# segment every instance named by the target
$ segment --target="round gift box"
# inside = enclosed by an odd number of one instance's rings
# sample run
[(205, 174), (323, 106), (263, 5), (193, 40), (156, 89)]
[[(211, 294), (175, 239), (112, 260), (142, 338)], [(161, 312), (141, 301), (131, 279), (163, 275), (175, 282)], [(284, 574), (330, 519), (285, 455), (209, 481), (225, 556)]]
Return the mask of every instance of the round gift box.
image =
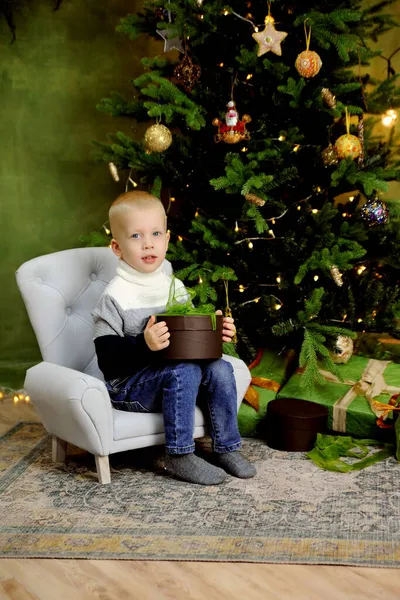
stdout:
[(266, 439), (268, 446), (274, 449), (288, 451), (310, 451), (314, 445), (316, 439), (317, 433), (323, 433), (327, 430), (328, 414), (328, 408), (310, 401), (288, 398), (280, 398), (272, 401), (268, 404), (266, 418)]
[(157, 315), (157, 321), (165, 321), (170, 333), (170, 343), (168, 347), (161, 351), (166, 359), (177, 360), (184, 360), (217, 359), (222, 357), (222, 330), (223, 318), (220, 314), (216, 316), (216, 329), (213, 330), (212, 320), (210, 315)]

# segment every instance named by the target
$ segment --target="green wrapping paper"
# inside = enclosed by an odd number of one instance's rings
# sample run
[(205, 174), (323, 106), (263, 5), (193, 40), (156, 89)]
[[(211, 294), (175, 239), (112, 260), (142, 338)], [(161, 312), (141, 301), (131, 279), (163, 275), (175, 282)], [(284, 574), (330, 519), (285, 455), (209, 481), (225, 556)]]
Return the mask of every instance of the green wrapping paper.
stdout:
[[(300, 385), (301, 373), (296, 372), (278, 393), (278, 397), (287, 397), (308, 400), (325, 406), (329, 409), (328, 427), (332, 430), (358, 437), (381, 439), (393, 436), (393, 429), (383, 429), (377, 426), (377, 419), (383, 412), (376, 408), (374, 402), (388, 403), (392, 395), (400, 392), (400, 365), (387, 361), (380, 361), (357, 356), (353, 356), (347, 364), (338, 366), (343, 382), (338, 381), (333, 375), (325, 371), (321, 371), (326, 381), (325, 385), (315, 387), (312, 393), (307, 394)], [(388, 418), (385, 423), (390, 423), (392, 419)]]
[[(238, 418), (239, 433), (244, 437), (264, 437), (262, 422), (266, 414), (268, 403), (272, 400), (276, 398), (277, 391), (270, 390), (255, 386), (254, 387), (259, 393), (259, 410), (257, 411), (243, 400), (239, 410)], [(261, 361), (250, 370), (253, 377), (261, 377), (276, 382), (277, 390), (283, 384), (287, 375), (287, 371), (290, 361), (293, 355), (289, 353), (280, 355), (268, 349), (263, 349)]]

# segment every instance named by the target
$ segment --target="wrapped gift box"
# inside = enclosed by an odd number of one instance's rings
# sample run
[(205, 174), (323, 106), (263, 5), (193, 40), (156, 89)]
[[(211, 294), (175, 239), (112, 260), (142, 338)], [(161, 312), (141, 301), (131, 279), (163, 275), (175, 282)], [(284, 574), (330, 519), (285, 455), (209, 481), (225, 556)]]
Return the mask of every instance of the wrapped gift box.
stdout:
[[(377, 427), (377, 419), (387, 413), (382, 405), (387, 406), (391, 397), (400, 392), (400, 365), (389, 361), (383, 361), (357, 356), (353, 356), (347, 364), (337, 365), (343, 381), (338, 380), (334, 375), (325, 371), (320, 371), (326, 381), (324, 385), (318, 385), (311, 393), (307, 393), (301, 386), (301, 372), (297, 371), (278, 393), (279, 397), (295, 398), (312, 401), (326, 406), (329, 411), (328, 426), (331, 430), (345, 433), (359, 437), (381, 439), (393, 436), (393, 429)], [(388, 425), (391, 421), (389, 413), (384, 425)]]
[(265, 432), (262, 423), (266, 415), (268, 403), (275, 398), (280, 388), (288, 377), (289, 369), (295, 356), (290, 352), (279, 354), (271, 350), (264, 349), (259, 352), (256, 360), (249, 366), (252, 376), (252, 383), (249, 390), (251, 397), (253, 393), (258, 394), (258, 408), (257, 401), (251, 406), (245, 399), (241, 404), (238, 415), (238, 423), (241, 436), (246, 437), (265, 437)]

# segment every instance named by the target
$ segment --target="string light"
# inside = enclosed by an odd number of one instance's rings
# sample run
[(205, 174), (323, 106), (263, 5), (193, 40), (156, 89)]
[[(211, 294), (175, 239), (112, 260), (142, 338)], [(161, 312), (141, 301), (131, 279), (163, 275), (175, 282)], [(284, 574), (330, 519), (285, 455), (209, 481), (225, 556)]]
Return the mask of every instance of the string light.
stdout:
[(389, 109), (383, 114), (382, 119), (382, 123), (385, 127), (389, 127), (393, 126), (396, 122), (398, 117), (398, 115), (396, 111), (392, 109)]
[(258, 303), (261, 298), (262, 297), (258, 297), (253, 300), (255, 301), (253, 302)]
[(259, 32), (259, 28), (256, 26), (255, 28), (254, 26), (254, 31), (257, 32)]
[(354, 200), (354, 196), (350, 196), (349, 198), (349, 202), (353, 202)]
[(278, 137), (278, 140), (282, 142), (283, 141), (286, 139), (285, 136), (281, 135)]
[(281, 282), (281, 276), (277, 276), (276, 279), (276, 281), (279, 285)]
[(201, 284), (203, 283), (203, 281), (201, 277), (202, 276), (199, 276), (198, 283)]
[(194, 216), (197, 217), (199, 216), (199, 213), (197, 208)]
[(269, 229), (268, 232), (271, 237), (275, 238), (275, 235), (272, 229)]
[(242, 149), (241, 147), (241, 152), (247, 152), (248, 150), (248, 148), (247, 147), (243, 147)]
[(276, 222), (274, 218), (272, 218), (271, 222), (274, 226), (276, 223)]
[(366, 270), (366, 266), (364, 265), (360, 265), (362, 266), (358, 267), (357, 271), (358, 275), (360, 275)]
[(342, 217), (346, 218), (347, 217), (347, 213), (345, 211), (343, 214), (342, 212)]
[(318, 275), (314, 275), (314, 280), (315, 282), (319, 280), (319, 276)]
[(248, 247), (249, 249), (253, 249), (253, 243), (250, 241), (249, 240)]
[(347, 318), (347, 314), (346, 312), (343, 316), (342, 322), (343, 321), (344, 322)]
[(363, 322), (362, 321), (362, 318), (358, 318), (357, 321), (359, 323)]
[(318, 186), (316, 189), (316, 190), (319, 194), (322, 190), (320, 189), (322, 188)]
[(300, 146), (300, 144), (296, 144), (293, 149), (293, 152), (297, 152), (299, 150)]
[(282, 304), (279, 304), (277, 302), (274, 306), (275, 310), (280, 310), (282, 308)]
[(374, 310), (372, 312), (372, 317), (375, 318), (377, 314), (377, 312), (378, 311)]
[(314, 210), (313, 208), (311, 212), (314, 214), (317, 214), (319, 212), (318, 209), (314, 208)]
[(239, 229), (237, 221), (236, 220), (235, 225), (234, 231), (237, 232), (239, 231)]
[(253, 76), (254, 75), (250, 73), (250, 75), (249, 73), (246, 77), (246, 80), (250, 80)]
[(221, 67), (221, 69), (224, 65), (224, 64), (222, 61), (220, 64), (219, 62), (219, 67)]
[(178, 236), (178, 241), (181, 242), (183, 241), (183, 237), (179, 235)]
[(302, 210), (301, 209), (301, 205), (298, 205), (297, 208), (298, 211)]
[(223, 12), (223, 15), (226, 16), (229, 14), (229, 10), (228, 10), (225, 8)]
[(198, 16), (200, 17), (199, 18), (202, 20), (204, 19), (204, 15), (202, 14)]
[(0, 399), (3, 399), (4, 398), (4, 394), (1, 390), (0, 392)]
[(103, 225), (103, 227), (107, 235), (110, 235), (111, 232), (109, 228), (106, 227), (106, 225)]
[(170, 200), (171, 202), (175, 202), (176, 198), (172, 196), (171, 195)]
[(239, 292), (243, 293), (245, 288), (244, 287), (241, 283), (239, 286)]

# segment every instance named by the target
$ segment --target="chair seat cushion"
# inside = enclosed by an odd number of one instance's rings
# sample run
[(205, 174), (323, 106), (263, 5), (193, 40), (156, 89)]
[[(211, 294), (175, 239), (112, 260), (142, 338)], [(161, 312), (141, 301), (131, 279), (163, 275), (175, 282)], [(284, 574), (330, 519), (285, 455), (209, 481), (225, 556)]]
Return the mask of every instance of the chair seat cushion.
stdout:
[[(119, 410), (112, 408), (114, 436), (115, 441), (133, 438), (143, 436), (164, 433), (163, 417), (162, 413), (137, 413)], [(196, 406), (195, 413), (195, 426), (200, 427), (205, 425), (205, 420), (202, 411)]]

